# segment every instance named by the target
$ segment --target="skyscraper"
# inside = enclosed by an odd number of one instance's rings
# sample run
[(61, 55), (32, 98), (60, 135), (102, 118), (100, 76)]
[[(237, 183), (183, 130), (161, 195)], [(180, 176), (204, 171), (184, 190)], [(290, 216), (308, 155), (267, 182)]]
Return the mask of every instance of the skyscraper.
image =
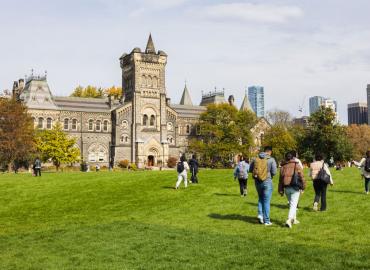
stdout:
[(331, 108), (336, 114), (338, 110), (338, 108), (337, 101), (333, 100), (334, 99), (327, 98), (320, 96), (314, 96), (309, 99), (309, 107), (310, 115), (311, 115), (317, 111), (322, 106), (326, 108)]
[(265, 116), (264, 99), (264, 87), (260, 86), (250, 86), (252, 87), (248, 87), (248, 97), (253, 110), (256, 113), (257, 117), (263, 117)]
[(370, 84), (368, 84), (367, 87), (367, 98), (368, 114), (368, 123), (370, 126)]
[(369, 123), (368, 122), (368, 107), (367, 103), (361, 103), (360, 102), (356, 103), (348, 104), (348, 125), (355, 124), (360, 125)]

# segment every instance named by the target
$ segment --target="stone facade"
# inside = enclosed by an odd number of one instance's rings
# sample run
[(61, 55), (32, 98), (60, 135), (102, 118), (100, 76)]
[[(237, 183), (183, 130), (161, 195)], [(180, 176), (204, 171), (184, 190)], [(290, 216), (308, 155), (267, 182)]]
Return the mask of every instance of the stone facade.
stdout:
[[(23, 101), (28, 107), (37, 127), (43, 129), (50, 129), (55, 122), (60, 122), (64, 130), (70, 135), (77, 138), (77, 145), (81, 152), (81, 159), (92, 164), (99, 163), (103, 165), (116, 164), (121, 160), (127, 160), (136, 164), (140, 168), (147, 166), (165, 166), (169, 157), (177, 157), (187, 151), (189, 139), (197, 137), (197, 122), (201, 113), (205, 111), (207, 104), (225, 102), (224, 91), (217, 91), (203, 95), (201, 106), (194, 106), (186, 85), (179, 105), (171, 104), (166, 92), (165, 71), (167, 60), (167, 54), (162, 51), (156, 51), (150, 35), (145, 52), (143, 52), (138, 48), (133, 49), (131, 53), (121, 55), (120, 64), (122, 71), (122, 87), (125, 93), (118, 101), (107, 98), (96, 99), (90, 98), (59, 97), (53, 96), (47, 83), (46, 77), (32, 76), (14, 83), (13, 90), (13, 95)], [(268, 123), (262, 121), (254, 131), (258, 139)], [(245, 109), (245, 103), (241, 109)]]

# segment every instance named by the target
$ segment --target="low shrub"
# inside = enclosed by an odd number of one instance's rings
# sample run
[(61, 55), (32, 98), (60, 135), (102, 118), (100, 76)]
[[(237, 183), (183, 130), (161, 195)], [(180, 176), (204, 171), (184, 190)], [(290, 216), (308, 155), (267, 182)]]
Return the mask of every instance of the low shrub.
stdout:
[(137, 167), (135, 163), (130, 163), (128, 168), (131, 170), (136, 171), (137, 169)]
[(128, 168), (130, 164), (128, 160), (126, 159), (124, 160), (120, 160), (118, 166), (121, 168)]
[(170, 168), (175, 168), (177, 163), (177, 158), (175, 157), (169, 157), (167, 162), (167, 166)]

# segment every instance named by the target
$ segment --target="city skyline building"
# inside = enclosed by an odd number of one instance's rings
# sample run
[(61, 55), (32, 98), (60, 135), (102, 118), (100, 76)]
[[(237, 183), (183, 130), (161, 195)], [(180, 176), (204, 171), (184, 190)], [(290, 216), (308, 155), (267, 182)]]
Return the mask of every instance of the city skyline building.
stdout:
[(354, 124), (359, 125), (368, 124), (368, 104), (365, 102), (356, 102), (358, 103), (354, 103), (348, 104), (348, 109), (347, 107), (348, 115), (348, 125), (350, 125)]
[(257, 117), (264, 117), (265, 115), (264, 93), (264, 87), (262, 86), (251, 86), (249, 87), (248, 88), (248, 98), (254, 112), (256, 113)]
[(326, 108), (331, 108), (337, 115), (338, 109), (338, 103), (334, 99), (322, 97), (323, 96), (314, 96), (309, 98), (309, 111), (310, 115), (311, 115), (317, 111), (318, 111), (321, 106), (323, 106)]

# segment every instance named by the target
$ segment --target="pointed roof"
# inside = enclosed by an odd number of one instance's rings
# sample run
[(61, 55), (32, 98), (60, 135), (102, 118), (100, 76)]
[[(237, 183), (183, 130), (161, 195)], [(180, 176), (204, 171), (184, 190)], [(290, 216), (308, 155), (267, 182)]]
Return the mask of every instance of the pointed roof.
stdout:
[(156, 54), (156, 52), (152, 38), (151, 34), (150, 33), (146, 48), (145, 53), (150, 54)]
[(186, 83), (184, 89), (180, 103), (180, 105), (188, 105), (193, 106), (189, 92), (187, 88), (187, 87)]
[(240, 111), (244, 111), (249, 110), (253, 112), (254, 112), (254, 111), (251, 105), (247, 94), (245, 94), (242, 104), (240, 108)]

